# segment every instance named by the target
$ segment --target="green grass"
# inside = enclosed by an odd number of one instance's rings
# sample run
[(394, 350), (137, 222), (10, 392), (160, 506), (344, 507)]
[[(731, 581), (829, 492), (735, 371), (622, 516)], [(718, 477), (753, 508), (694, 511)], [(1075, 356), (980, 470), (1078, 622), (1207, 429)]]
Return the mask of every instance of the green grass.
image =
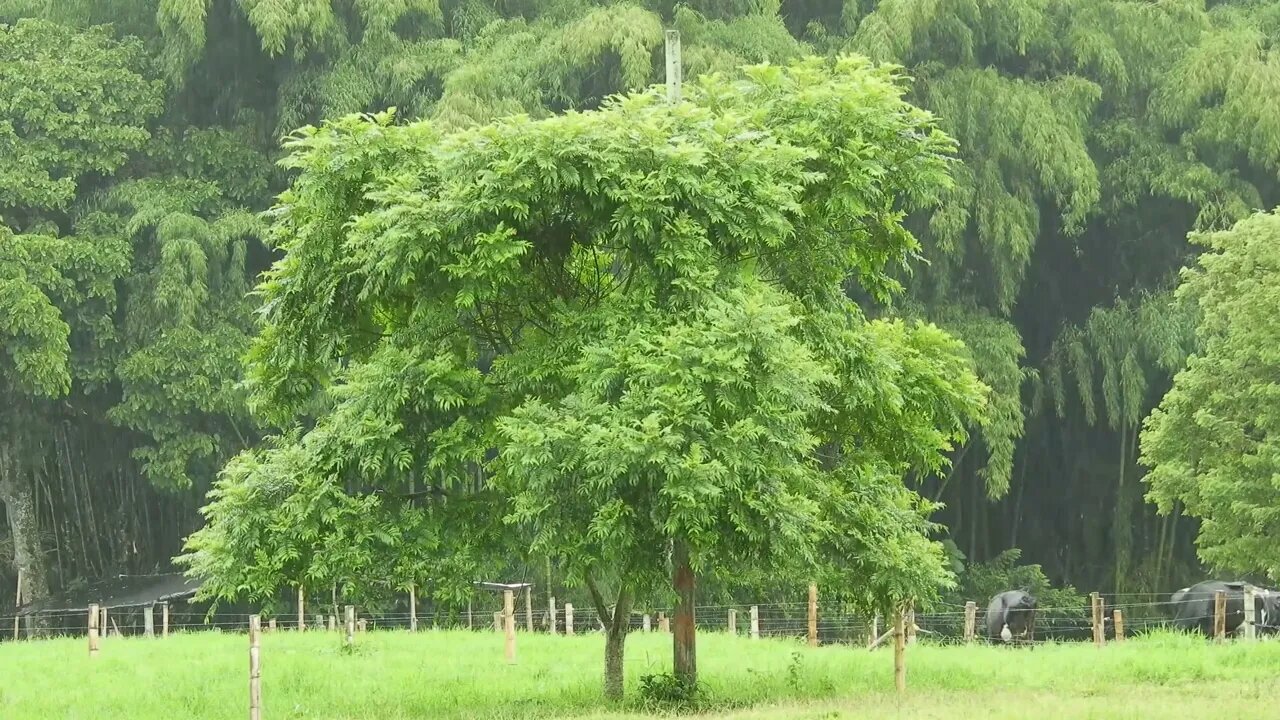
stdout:
[[(1280, 717), (1280, 641), (1212, 646), (1197, 638), (1161, 635), (1098, 649), (1086, 644), (1040, 646), (1033, 649), (915, 646), (908, 651), (908, 695), (901, 699), (893, 692), (891, 652), (841, 647), (808, 648), (797, 642), (747, 639), (706, 632), (699, 636), (699, 669), (713, 706), (709, 717), (742, 720), (785, 718), (1015, 718)], [(640, 718), (638, 688), (641, 675), (670, 671), (670, 636), (634, 634), (627, 642), (628, 704), (612, 707), (601, 699), (602, 636), (555, 637), (520, 635), (518, 665), (505, 665), (502, 637), (495, 633), (441, 632), (372, 632), (359, 636), (355, 652), (343, 652), (338, 634), (280, 632), (262, 636), (263, 719), (312, 718), (331, 720), (406, 720), (410, 718)], [(137, 638), (104, 640), (99, 658), (89, 659), (83, 638), (0, 644), (0, 718), (7, 720), (215, 720), (247, 716), (247, 638), (242, 634), (201, 633), (151, 640)]]

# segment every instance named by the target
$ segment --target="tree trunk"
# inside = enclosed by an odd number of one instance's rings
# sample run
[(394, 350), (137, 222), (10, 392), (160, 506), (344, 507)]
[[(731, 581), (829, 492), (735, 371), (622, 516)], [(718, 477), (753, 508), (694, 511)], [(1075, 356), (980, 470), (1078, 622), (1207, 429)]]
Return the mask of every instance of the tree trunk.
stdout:
[(1112, 533), (1115, 552), (1114, 563), (1114, 588), (1117, 593), (1126, 591), (1132, 549), (1131, 518), (1132, 514), (1130, 490), (1126, 481), (1126, 470), (1128, 465), (1130, 448), (1129, 441), (1130, 433), (1128, 423), (1122, 423), (1120, 430), (1120, 459), (1118, 467), (1118, 476), (1116, 498), (1113, 506)]
[(630, 591), (625, 585), (619, 589), (615, 605), (612, 610), (606, 604), (591, 572), (587, 572), (585, 576), (586, 583), (599, 617), (604, 620), (606, 635), (604, 684), (604, 695), (611, 700), (621, 700), (624, 694), (624, 644), (629, 631), (632, 600)]
[(697, 682), (695, 622), (695, 578), (690, 562), (688, 544), (682, 539), (677, 539), (673, 545), (673, 583), (677, 598), (673, 627), (674, 673), (676, 678), (691, 685)]
[(38, 531), (37, 510), (30, 484), (20, 474), (20, 466), (17, 449), (8, 443), (0, 442), (0, 500), (5, 506), (14, 548), (14, 569), (20, 571), (23, 579), (22, 596), (25, 603), (42, 601), (49, 596), (46, 562), (40, 546)]
[(606, 636), (604, 686), (604, 696), (610, 700), (621, 700), (624, 694), (624, 645), (627, 633), (627, 627), (618, 628), (616, 623), (611, 622), (607, 625)]

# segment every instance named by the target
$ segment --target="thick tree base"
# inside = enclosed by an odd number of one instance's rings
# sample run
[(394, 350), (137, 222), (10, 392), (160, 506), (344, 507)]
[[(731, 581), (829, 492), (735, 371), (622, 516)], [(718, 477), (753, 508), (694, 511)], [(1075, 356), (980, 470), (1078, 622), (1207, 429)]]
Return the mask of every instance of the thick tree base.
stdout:
[(624, 650), (626, 635), (626, 629), (618, 633), (611, 627), (606, 637), (604, 687), (604, 696), (610, 700), (621, 700), (624, 695)]

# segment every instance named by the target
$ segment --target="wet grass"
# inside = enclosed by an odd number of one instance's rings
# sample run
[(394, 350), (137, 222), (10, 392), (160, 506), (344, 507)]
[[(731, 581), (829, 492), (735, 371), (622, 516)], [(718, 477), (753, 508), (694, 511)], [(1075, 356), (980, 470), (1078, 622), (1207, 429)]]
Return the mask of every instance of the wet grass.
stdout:
[[(708, 717), (741, 720), (784, 718), (1015, 718), (1280, 717), (1280, 641), (1211, 645), (1198, 638), (1160, 634), (1098, 649), (1088, 644), (1043, 645), (1032, 648), (913, 646), (908, 653), (908, 694), (902, 699), (893, 692), (892, 653), (837, 646), (812, 649), (792, 640), (748, 640), (708, 632), (699, 636), (699, 668), (706, 692)], [(403, 720), (422, 718), (645, 718), (639, 687), (641, 675), (670, 672), (670, 638), (657, 633), (632, 635), (627, 642), (628, 701), (612, 706), (600, 697), (604, 639), (596, 634), (566, 637), (520, 634), (517, 665), (505, 664), (502, 637), (495, 633), (431, 632), (372, 632), (360, 635), (354, 652), (342, 649), (339, 634), (281, 632), (262, 636), (263, 719), (312, 718), (331, 720)], [(241, 634), (203, 632), (160, 639), (106, 638), (98, 658), (89, 659), (83, 638), (0, 644), (0, 719), (9, 720), (93, 719), (98, 720), (218, 720), (247, 717), (247, 638)]]

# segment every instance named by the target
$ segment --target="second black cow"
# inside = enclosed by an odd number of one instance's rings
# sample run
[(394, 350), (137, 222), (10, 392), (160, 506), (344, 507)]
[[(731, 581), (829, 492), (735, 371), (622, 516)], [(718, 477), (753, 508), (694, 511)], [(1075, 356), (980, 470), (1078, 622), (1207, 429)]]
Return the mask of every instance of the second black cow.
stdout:
[[(1237, 631), (1243, 624), (1244, 595), (1245, 583), (1213, 580), (1202, 582), (1175, 592), (1171, 598), (1174, 614), (1174, 626), (1184, 630), (1197, 630), (1211, 638), (1214, 633), (1215, 596), (1218, 591), (1224, 591), (1226, 602), (1225, 633), (1231, 634)], [(1255, 613), (1254, 622), (1258, 632), (1268, 634), (1280, 632), (1280, 592), (1256, 587), (1254, 597)]]

